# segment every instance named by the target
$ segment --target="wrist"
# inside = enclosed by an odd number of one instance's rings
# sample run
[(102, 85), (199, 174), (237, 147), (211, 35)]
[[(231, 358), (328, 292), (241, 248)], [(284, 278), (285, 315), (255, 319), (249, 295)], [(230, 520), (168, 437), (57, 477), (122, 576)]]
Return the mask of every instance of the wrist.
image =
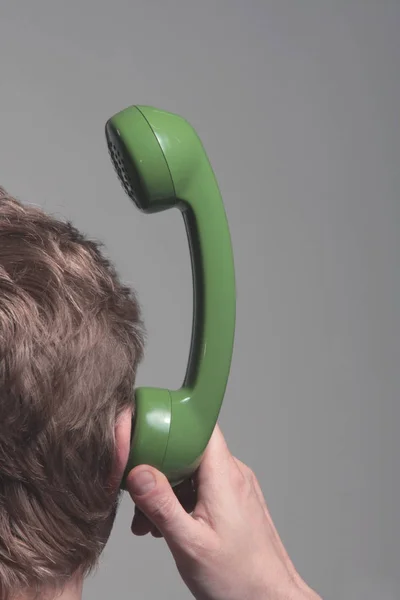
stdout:
[(265, 600), (322, 600), (322, 598), (304, 582), (300, 581), (284, 587), (280, 586), (266, 585), (256, 597)]

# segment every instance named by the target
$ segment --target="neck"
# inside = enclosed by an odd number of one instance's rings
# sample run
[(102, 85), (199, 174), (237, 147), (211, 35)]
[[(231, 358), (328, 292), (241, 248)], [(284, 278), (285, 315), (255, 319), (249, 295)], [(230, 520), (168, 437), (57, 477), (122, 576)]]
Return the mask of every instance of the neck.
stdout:
[[(72, 580), (65, 585), (61, 593), (53, 590), (43, 590), (40, 594), (40, 600), (82, 600), (82, 594), (83, 582), (81, 578)], [(32, 593), (25, 593), (14, 599), (17, 600), (31, 600), (36, 596)]]

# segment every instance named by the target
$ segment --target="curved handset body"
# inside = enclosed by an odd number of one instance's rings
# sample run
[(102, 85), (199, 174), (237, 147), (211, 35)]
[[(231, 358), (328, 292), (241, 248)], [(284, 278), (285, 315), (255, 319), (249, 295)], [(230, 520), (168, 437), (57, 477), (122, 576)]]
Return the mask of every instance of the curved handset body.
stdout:
[(125, 490), (125, 478), (131, 469), (140, 464), (149, 464), (165, 474), (173, 486), (187, 478), (197, 469), (217, 421), (224, 396), (230, 369), (234, 342), (236, 301), (234, 265), (230, 234), (226, 215), (217, 182), (201, 141), (189, 123), (177, 115), (146, 106), (132, 106), (115, 115), (106, 123), (106, 136), (111, 158), (125, 190), (141, 211), (151, 213), (175, 207), (181, 211), (186, 228), (190, 250), (193, 278), (194, 304), (191, 346), (186, 372), (181, 389), (175, 391), (157, 388), (138, 388), (135, 393), (136, 402), (131, 444), (131, 452), (121, 487)]

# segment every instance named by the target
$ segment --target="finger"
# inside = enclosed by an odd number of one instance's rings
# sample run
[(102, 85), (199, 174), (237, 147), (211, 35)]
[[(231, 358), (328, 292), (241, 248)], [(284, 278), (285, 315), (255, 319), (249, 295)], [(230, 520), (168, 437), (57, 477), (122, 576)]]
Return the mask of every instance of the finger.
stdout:
[(151, 535), (155, 538), (163, 538), (163, 536), (161, 532), (155, 527), (154, 526), (151, 530)]
[[(179, 501), (187, 513), (191, 514), (195, 508), (196, 502), (196, 493), (191, 479), (188, 479), (174, 488), (174, 492)], [(134, 535), (143, 536), (151, 532), (156, 537), (162, 537), (146, 516), (140, 509), (138, 506), (136, 506), (134, 515), (131, 526), (131, 530)]]
[(135, 513), (132, 522), (131, 526), (131, 530), (134, 535), (141, 536), (147, 535), (152, 529), (152, 524), (144, 514), (136, 507)]
[[(196, 495), (192, 480), (191, 478), (186, 480), (177, 486), (173, 488), (174, 493), (184, 509), (190, 514), (192, 513), (195, 507), (196, 503)], [(137, 509), (145, 520), (150, 528), (151, 535), (155, 538), (163, 538), (162, 534), (157, 527), (151, 525), (150, 521), (145, 516), (139, 509)]]
[(236, 468), (233, 457), (227, 445), (226, 441), (218, 424), (217, 424), (203, 455), (201, 463), (197, 473), (198, 497), (199, 502), (213, 503), (216, 497), (221, 497), (221, 489), (228, 489), (230, 482), (230, 476), (232, 468)]
[(250, 480), (257, 498), (260, 504), (266, 513), (268, 513), (268, 511), (265, 499), (257, 478), (255, 474), (249, 466), (244, 463), (238, 458), (234, 457), (234, 460), (238, 467), (241, 471), (245, 477), (246, 477)]
[(183, 546), (199, 536), (202, 526), (190, 516), (181, 505), (166, 477), (161, 472), (147, 465), (140, 465), (132, 470), (127, 478), (127, 488), (134, 502), (160, 532), (167, 541)]
[(197, 500), (197, 494), (191, 477), (178, 486), (174, 488), (174, 492), (180, 503), (187, 513), (191, 514), (196, 506)]
[(227, 466), (231, 464), (233, 457), (227, 445), (226, 441), (218, 424), (215, 427), (211, 437), (203, 455), (201, 464), (198, 475), (199, 481), (207, 478), (208, 473), (213, 473), (217, 471), (221, 472), (221, 473), (225, 471)]
[(211, 457), (212, 454), (216, 452), (220, 455), (222, 455), (227, 458), (232, 456), (224, 436), (220, 427), (218, 423), (215, 426), (208, 445), (206, 450), (204, 454), (204, 458)]

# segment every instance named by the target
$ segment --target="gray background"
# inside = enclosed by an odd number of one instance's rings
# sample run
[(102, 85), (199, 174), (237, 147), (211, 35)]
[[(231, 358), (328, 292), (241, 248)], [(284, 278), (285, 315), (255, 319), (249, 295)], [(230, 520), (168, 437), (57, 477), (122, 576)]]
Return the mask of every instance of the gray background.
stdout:
[[(147, 217), (138, 213), (119, 187), (106, 151), (103, 129), (107, 117), (133, 103), (151, 104), (183, 115), (196, 127), (208, 151), (224, 197), (234, 244), (238, 291), (236, 348), (221, 424), (233, 452), (256, 470), (281, 537), (301, 575), (327, 599), (391, 600), (400, 597), (400, 476), (398, 465), (400, 322), (399, 316), (400, 134), (400, 3), (395, 0), (278, 0), (274, 1), (96, 0), (0, 0), (0, 182), (17, 196), (72, 220), (87, 233), (104, 241), (123, 278), (139, 291), (149, 334), (146, 358), (137, 383), (179, 387), (186, 363), (191, 326), (191, 286), (189, 258), (180, 214), (173, 212)], [(133, 509), (129, 498), (125, 498), (99, 572), (86, 585), (85, 599), (118, 597), (188, 599), (163, 540), (132, 538), (129, 529)]]

